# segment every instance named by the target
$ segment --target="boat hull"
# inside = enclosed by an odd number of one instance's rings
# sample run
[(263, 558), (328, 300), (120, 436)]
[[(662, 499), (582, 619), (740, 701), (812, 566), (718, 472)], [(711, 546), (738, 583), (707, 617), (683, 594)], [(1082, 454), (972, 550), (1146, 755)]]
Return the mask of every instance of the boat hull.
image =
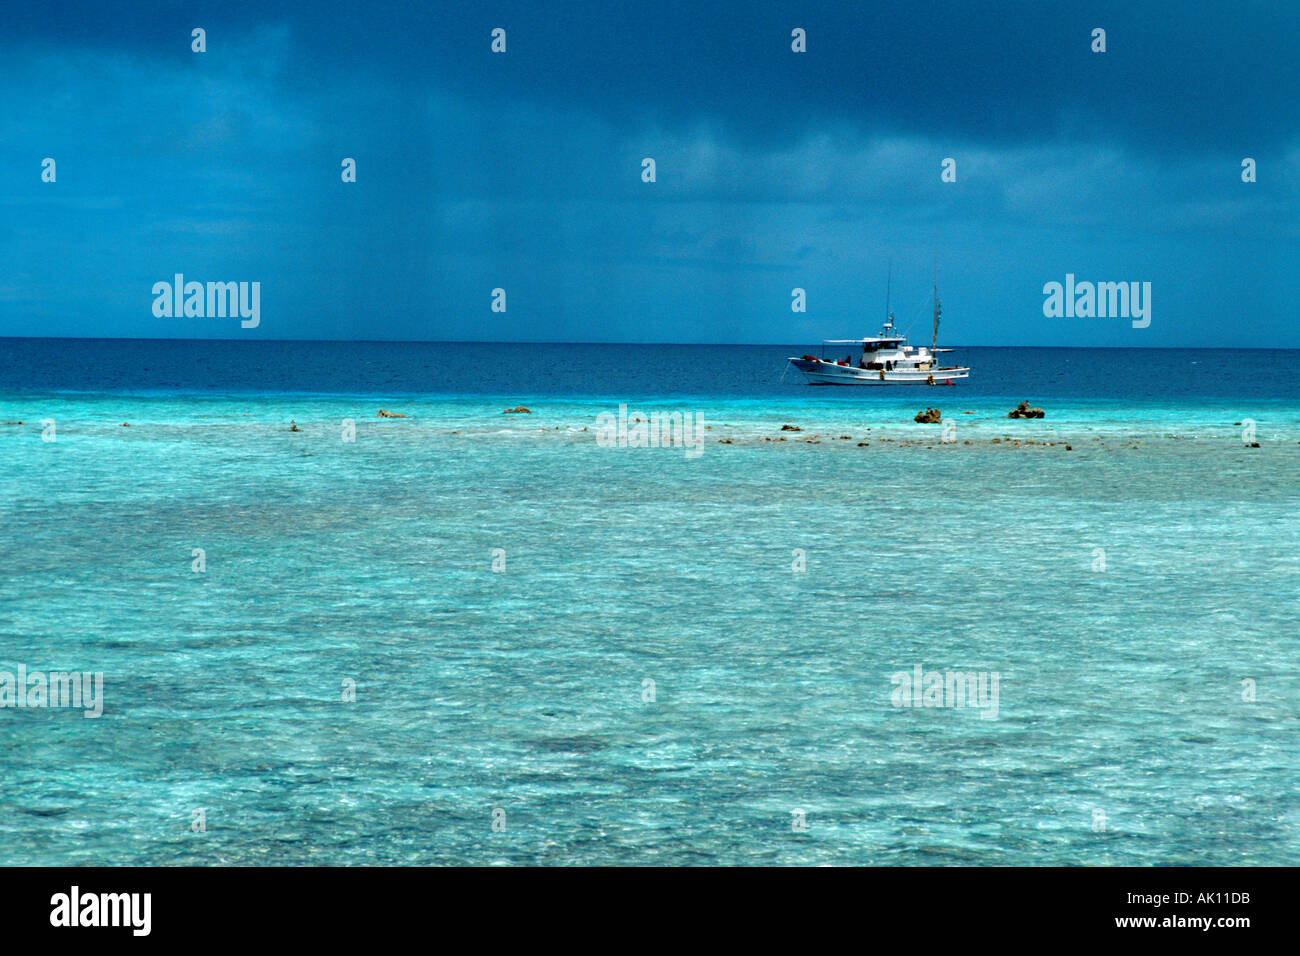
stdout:
[(840, 365), (830, 362), (790, 358), (790, 364), (801, 371), (810, 385), (884, 386), (895, 385), (946, 385), (968, 378), (970, 369), (965, 367), (934, 368), (928, 371), (909, 369), (877, 370)]

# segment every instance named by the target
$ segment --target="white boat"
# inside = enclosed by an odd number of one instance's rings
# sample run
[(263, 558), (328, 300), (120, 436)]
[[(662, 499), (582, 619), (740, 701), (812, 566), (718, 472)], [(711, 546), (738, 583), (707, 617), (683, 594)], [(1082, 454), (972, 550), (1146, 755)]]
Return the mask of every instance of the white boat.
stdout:
[[(858, 339), (822, 340), (822, 358), (806, 354), (801, 357), (789, 357), (788, 362), (803, 373), (808, 383), (814, 385), (949, 385), (969, 377), (970, 368), (961, 366), (940, 366), (936, 355), (953, 350), (936, 347), (938, 326), (941, 311), (936, 279), (934, 294), (934, 318), (932, 346), (908, 346), (907, 336), (898, 334), (894, 325), (894, 314), (887, 309), (887, 318), (879, 336)], [(860, 346), (861, 354), (855, 358), (852, 353), (840, 360), (824, 358), (826, 345), (845, 345)]]

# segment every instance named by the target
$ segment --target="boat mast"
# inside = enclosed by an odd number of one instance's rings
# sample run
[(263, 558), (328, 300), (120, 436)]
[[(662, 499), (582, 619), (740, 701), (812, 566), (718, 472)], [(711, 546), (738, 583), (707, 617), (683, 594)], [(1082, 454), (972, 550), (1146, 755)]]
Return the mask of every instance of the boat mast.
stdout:
[(889, 262), (887, 277), (886, 324), (884, 325), (888, 326), (892, 325), (892, 314), (890, 311), (890, 295), (892, 280), (892, 258)]
[(932, 344), (932, 352), (935, 348), (937, 343), (937, 333), (940, 321), (941, 309), (941, 305), (937, 295), (937, 263), (934, 272), (934, 293)]

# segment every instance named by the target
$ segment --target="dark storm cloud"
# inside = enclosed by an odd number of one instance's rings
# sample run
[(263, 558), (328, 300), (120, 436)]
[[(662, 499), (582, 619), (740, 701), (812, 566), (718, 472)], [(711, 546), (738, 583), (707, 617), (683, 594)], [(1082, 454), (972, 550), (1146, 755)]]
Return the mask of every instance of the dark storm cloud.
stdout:
[[(197, 278), (263, 282), (262, 336), (541, 340), (782, 341), (859, 334), (883, 297), (886, 262), (895, 261), (895, 300), (924, 313), (933, 263), (940, 263), (950, 334), (961, 344), (1191, 345), (1213, 336), (1226, 316), (1238, 317), (1243, 343), (1300, 344), (1300, 335), (1281, 311), (1300, 240), (1300, 150), (1296, 12), (1251, 3), (1213, 10), (1170, 4), (913, 3), (635, 4), (573, 3), (70, 6), (15, 10), (0, 40), (0, 334), (240, 336), (239, 327), (153, 316), (148, 289), (179, 270)], [(1153, 282), (1157, 318), (1149, 329), (1044, 320), (1041, 287), (1066, 275)], [(510, 290), (509, 317), (488, 312), (488, 293), (498, 285)], [(39, 161), (49, 155), (59, 161), (58, 184), (40, 183)], [(507, 29), (508, 54), (489, 52), (490, 29)], [(358, 182), (340, 183), (340, 158), (357, 158)], [(1241, 182), (1242, 157), (1259, 160), (1259, 183)], [(940, 183), (940, 159), (957, 158), (958, 182)], [(810, 312), (791, 313), (791, 288), (806, 288)], [(807, 30), (808, 53), (790, 52), (790, 29)], [(193, 27), (207, 29), (207, 53), (190, 52)], [(1091, 53), (1091, 30), (1107, 29), (1107, 53)], [(641, 182), (642, 158), (657, 159), (658, 182)]]
[[(803, 135), (830, 121), (967, 142), (1022, 144), (1060, 138), (1121, 143), (1152, 151), (1270, 149), (1294, 134), (1300, 101), (1295, 38), (1300, 30), (1300, 5), (1291, 3), (1063, 2), (826, 2), (685, 3), (529, 2), (450, 3), (150, 4), (43, 7), (35, 4), (13, 13), (8, 43), (80, 44), (180, 62), (189, 54), (182, 39), (194, 25), (210, 30), (212, 55), (221, 55), (224, 37), (279, 24), (288, 25), (294, 43), (284, 82), (292, 87), (334, 89), (365, 73), (408, 88), (427, 86), (488, 106), (523, 101), (594, 114), (617, 126), (650, 123), (678, 127), (708, 121), (737, 142), (760, 145)], [(484, 56), (491, 27), (508, 30), (510, 56), (490, 61)], [(798, 25), (808, 32), (808, 55), (790, 56), (790, 31)], [(1094, 26), (1107, 29), (1107, 53), (1093, 54), (1089, 38)]]

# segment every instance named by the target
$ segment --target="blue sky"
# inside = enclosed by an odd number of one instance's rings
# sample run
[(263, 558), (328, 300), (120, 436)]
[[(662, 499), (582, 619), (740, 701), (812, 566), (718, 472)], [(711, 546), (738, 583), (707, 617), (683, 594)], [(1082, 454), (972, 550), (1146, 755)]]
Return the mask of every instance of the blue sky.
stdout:
[[(887, 263), (893, 262), (893, 302), (901, 324), (926, 333), (932, 263), (938, 262), (947, 341), (964, 345), (1165, 346), (1300, 346), (1291, 285), (1300, 248), (1300, 5), (1255, 3), (578, 3), (177, 4), (10, 6), (0, 43), (0, 336), (69, 336), (795, 343), (873, 333), (883, 312)], [(249, 330), (234, 319), (155, 317), (151, 287), (180, 271), (188, 280), (261, 282), (261, 325)], [(1045, 318), (1042, 287), (1070, 273), (1082, 280), (1151, 282), (1152, 325), (1137, 330), (1124, 318)], [(340, 182), (342, 158), (357, 159), (358, 182)], [(489, 51), (493, 27), (507, 30), (507, 53)], [(792, 288), (807, 290), (807, 313), (790, 311)], [(206, 29), (207, 53), (190, 51), (192, 28)], [(792, 28), (807, 30), (807, 53), (791, 52)], [(1258, 182), (1241, 182), (1242, 158), (1256, 159)], [(957, 182), (939, 181), (944, 157), (957, 160)], [(41, 182), (42, 158), (56, 159), (57, 182)], [(657, 182), (641, 182), (642, 158), (655, 158)], [(1106, 29), (1106, 53), (1091, 52), (1093, 27)], [(496, 287), (506, 289), (507, 312), (489, 309)]]

